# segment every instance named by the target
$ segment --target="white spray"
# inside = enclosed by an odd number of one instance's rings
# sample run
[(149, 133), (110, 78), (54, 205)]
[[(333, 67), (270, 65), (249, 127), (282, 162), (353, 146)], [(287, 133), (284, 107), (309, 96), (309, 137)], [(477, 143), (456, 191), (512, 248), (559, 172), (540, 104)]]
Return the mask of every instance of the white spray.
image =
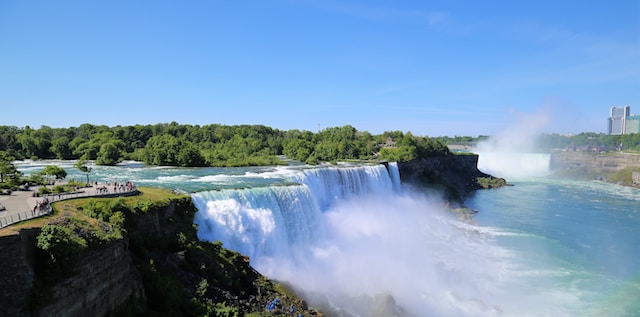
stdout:
[[(538, 316), (550, 313), (562, 316), (556, 305), (548, 302), (548, 297), (538, 297), (536, 289), (530, 289), (513, 266), (513, 254), (494, 245), (489, 231), (458, 222), (443, 210), (442, 204), (415, 193), (393, 191), (396, 177), (388, 175), (383, 166), (345, 169), (327, 169), (307, 171), (295, 177), (305, 182), (295, 186), (216, 191), (194, 194), (194, 201), (199, 210), (195, 220), (199, 227), (199, 238), (206, 240), (221, 240), (224, 245), (250, 256), (252, 265), (269, 277), (287, 282), (308, 294), (320, 294), (321, 299), (354, 316), (369, 315), (357, 309), (363, 294), (371, 298), (379, 294), (390, 294), (406, 312), (405, 316), (525, 316)], [(397, 167), (391, 166), (392, 173), (397, 173)], [(318, 208), (324, 204), (326, 209)]]
[(494, 176), (501, 177), (545, 176), (549, 174), (549, 167), (550, 155), (545, 153), (535, 153), (535, 142), (545, 126), (549, 123), (550, 119), (548, 111), (543, 110), (531, 115), (519, 115), (516, 121), (506, 129), (485, 141), (479, 143), (473, 151), (479, 155), (478, 168), (484, 172), (488, 173)]

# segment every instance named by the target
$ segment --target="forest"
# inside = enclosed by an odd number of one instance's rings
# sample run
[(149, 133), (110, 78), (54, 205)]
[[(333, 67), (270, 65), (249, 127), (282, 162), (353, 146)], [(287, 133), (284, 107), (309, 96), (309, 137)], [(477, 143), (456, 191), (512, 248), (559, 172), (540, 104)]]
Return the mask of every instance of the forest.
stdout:
[[(598, 152), (615, 150), (620, 151), (625, 151), (640, 152), (640, 134), (608, 135), (603, 133), (587, 132), (577, 134), (567, 135), (554, 133), (550, 134), (539, 134), (534, 141), (535, 151), (544, 152), (550, 152), (556, 150), (587, 151), (596, 151)], [(480, 136), (476, 137), (464, 136), (459, 136), (449, 137), (446, 136), (442, 137), (434, 137), (435, 140), (447, 145), (452, 144), (473, 146), (479, 142), (488, 139), (490, 136)]]
[(137, 160), (149, 165), (196, 167), (207, 166), (229, 167), (234, 166), (253, 166), (287, 164), (282, 161), (281, 156), (311, 164), (352, 160), (374, 160), (407, 161), (422, 157), (450, 155), (448, 148), (439, 141), (425, 137), (414, 136), (410, 132), (392, 131), (377, 135), (364, 131), (360, 131), (349, 125), (327, 128), (317, 132), (294, 130), (283, 131), (262, 125), (226, 125), (214, 124), (199, 126), (173, 122), (150, 125), (114, 126), (83, 124), (77, 127), (55, 128), (45, 126), (35, 129), (30, 127), (0, 126), (0, 151), (4, 158), (31, 159), (92, 160), (98, 165), (114, 165), (124, 160)]

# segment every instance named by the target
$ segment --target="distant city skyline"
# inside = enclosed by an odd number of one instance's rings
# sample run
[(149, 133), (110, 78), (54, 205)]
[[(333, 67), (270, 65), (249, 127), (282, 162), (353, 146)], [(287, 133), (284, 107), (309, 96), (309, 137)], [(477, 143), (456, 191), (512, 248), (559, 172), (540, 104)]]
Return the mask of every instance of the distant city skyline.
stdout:
[(640, 133), (640, 115), (633, 115), (631, 112), (631, 106), (626, 106), (620, 107), (612, 106), (610, 111), (610, 115), (608, 119), (608, 129), (607, 133), (610, 135), (619, 135), (635, 133)]
[(70, 127), (86, 123), (110, 126), (177, 122), (181, 124), (261, 124), (283, 130), (298, 129), (311, 131), (348, 124), (375, 134), (395, 130), (430, 136), (492, 135), (523, 128), (546, 133), (608, 132), (605, 122), (611, 105), (640, 106), (640, 2), (633, 0), (611, 2), (545, 1), (522, 3), (507, 1), (482, 2), (364, 1), (356, 0), (188, 1), (69, 1), (0, 1), (0, 125)]

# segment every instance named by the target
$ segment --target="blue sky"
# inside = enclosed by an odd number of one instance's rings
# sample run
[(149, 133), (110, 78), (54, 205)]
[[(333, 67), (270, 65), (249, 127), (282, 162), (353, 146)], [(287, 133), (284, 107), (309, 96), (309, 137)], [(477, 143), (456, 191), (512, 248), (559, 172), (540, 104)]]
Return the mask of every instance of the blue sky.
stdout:
[(0, 125), (69, 127), (87, 123), (111, 126), (176, 122), (186, 124), (262, 124), (280, 129), (316, 130), (346, 124), (375, 133), (391, 130), (410, 131), (418, 135), (489, 135), (533, 125), (536, 130), (561, 133), (604, 132), (611, 105), (630, 105), (632, 113), (640, 114), (640, 1), (410, 1), (229, 0), (151, 1), (0, 1)]

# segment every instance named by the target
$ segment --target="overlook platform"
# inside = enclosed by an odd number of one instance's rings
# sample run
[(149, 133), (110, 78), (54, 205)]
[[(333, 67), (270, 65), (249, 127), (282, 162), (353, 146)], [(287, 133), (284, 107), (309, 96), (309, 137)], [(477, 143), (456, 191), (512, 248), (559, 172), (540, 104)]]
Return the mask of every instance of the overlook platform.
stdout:
[[(134, 195), (138, 192), (134, 185), (132, 188), (116, 188), (115, 190), (113, 186), (99, 185), (97, 186), (80, 188), (74, 192), (58, 194), (48, 194), (46, 198), (49, 204), (45, 204), (45, 196), (39, 197), (35, 197), (34, 193), (37, 193), (41, 186), (33, 186), (26, 190), (13, 191), (8, 195), (0, 195), (0, 229), (19, 222), (49, 214), (51, 211), (50, 203), (68, 199), (88, 197), (113, 197)], [(36, 208), (41, 204), (42, 208)], [(102, 190), (100, 188), (107, 188)], [(36, 207), (34, 212), (34, 205)]]

